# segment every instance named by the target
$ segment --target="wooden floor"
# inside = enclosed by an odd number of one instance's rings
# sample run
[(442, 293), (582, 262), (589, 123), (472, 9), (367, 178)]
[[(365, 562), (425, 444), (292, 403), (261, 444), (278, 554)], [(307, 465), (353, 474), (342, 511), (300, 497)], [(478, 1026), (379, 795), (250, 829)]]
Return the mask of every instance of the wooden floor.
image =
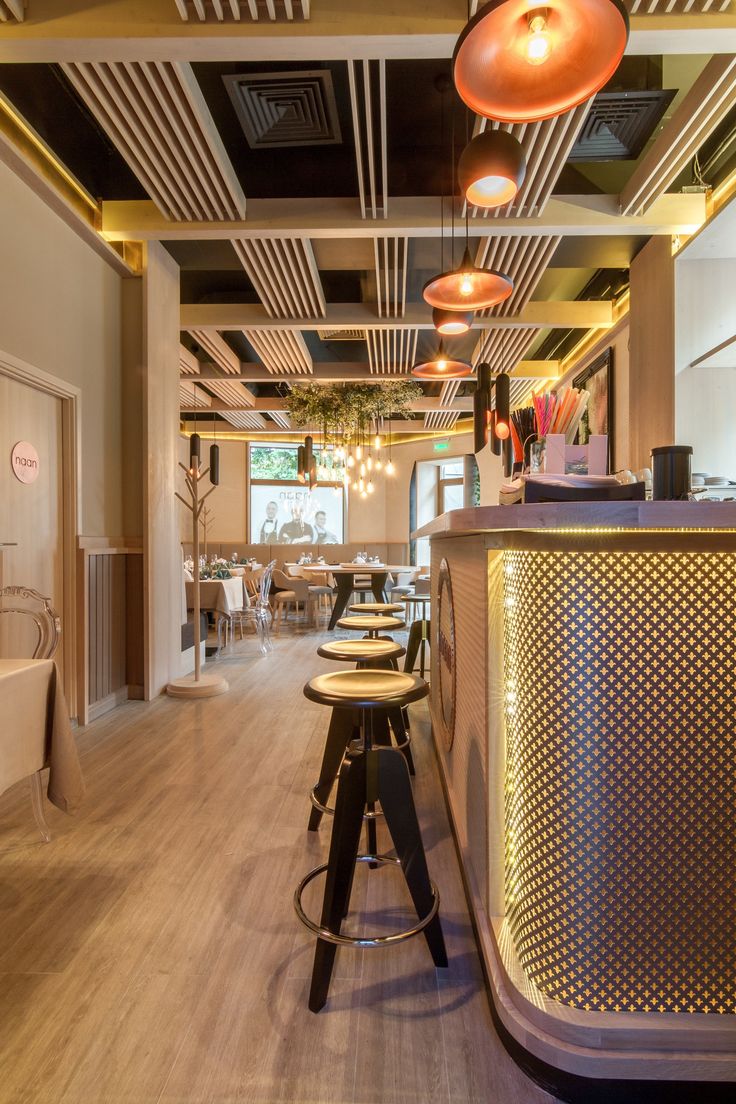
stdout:
[[(450, 967), (435, 971), (422, 937), (388, 950), (340, 951), (328, 1006), (316, 1017), (305, 1008), (314, 940), (299, 926), (292, 908), (292, 892), (301, 873), (322, 860), (330, 834), (327, 822), (317, 836), (306, 832), (309, 788), (316, 778), (328, 712), (302, 698), (305, 678), (330, 665), (314, 655), (322, 633), (282, 633), (270, 658), (261, 657), (251, 636), (217, 665), (231, 683), (228, 695), (195, 704), (162, 698), (151, 704), (130, 703), (78, 733), (89, 796), (77, 819), (50, 810), (54, 839), (49, 846), (38, 842), (25, 783), (0, 797), (0, 1102), (69, 1104), (188, 1104), (192, 1102), (299, 1102), (544, 1104), (552, 1099), (527, 1080), (505, 1053), (493, 1031), (424, 713), (415, 715), (416, 795), (432, 877), (439, 883)], [(387, 930), (411, 917), (397, 870), (359, 868), (353, 900), (371, 930)], [(316, 911), (320, 882), (307, 902)]]

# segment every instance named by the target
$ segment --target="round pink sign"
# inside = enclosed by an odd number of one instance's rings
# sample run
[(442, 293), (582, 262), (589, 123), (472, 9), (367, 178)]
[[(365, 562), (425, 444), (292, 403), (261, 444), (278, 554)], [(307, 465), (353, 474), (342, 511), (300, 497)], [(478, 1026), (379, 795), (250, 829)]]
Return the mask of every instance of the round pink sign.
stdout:
[(13, 447), (11, 454), (11, 465), (13, 473), (19, 481), (25, 484), (30, 484), (38, 478), (39, 472), (39, 456), (33, 445), (25, 441), (19, 441)]

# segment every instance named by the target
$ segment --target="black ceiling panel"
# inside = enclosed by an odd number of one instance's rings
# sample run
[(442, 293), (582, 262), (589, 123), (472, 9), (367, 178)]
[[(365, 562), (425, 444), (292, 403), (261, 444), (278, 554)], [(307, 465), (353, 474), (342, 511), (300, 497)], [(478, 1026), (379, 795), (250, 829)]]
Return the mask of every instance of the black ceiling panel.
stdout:
[[(346, 63), (342, 62), (281, 64), (265, 61), (260, 64), (238, 62), (228, 63), (193, 63), (193, 69), (247, 198), (278, 198), (343, 197), (357, 195), (357, 187), (352, 120)], [(226, 79), (240, 75), (253, 79), (259, 75), (263, 78), (262, 87), (267, 85), (266, 77), (303, 73), (306, 69), (313, 71), (324, 70), (330, 74), (340, 140), (313, 146), (271, 146), (267, 144), (252, 149), (229, 94)], [(287, 111), (297, 111), (290, 99)]]
[[(436, 78), (450, 75), (449, 60), (411, 60), (388, 60), (386, 68), (387, 100), (390, 106), (388, 129), (389, 194), (395, 196), (450, 195), (452, 190), (451, 152), (453, 134), (456, 157), (462, 151), (466, 140), (466, 130), (472, 132), (473, 118), (454, 92), (454, 86), (442, 96), (435, 86)], [(444, 126), (442, 121), (444, 99)]]
[(180, 292), (181, 302), (187, 304), (222, 303), (237, 303), (256, 304), (261, 301), (243, 268), (239, 272), (230, 270), (222, 271), (201, 271), (182, 269), (180, 275)]
[(54, 152), (61, 161), (94, 197), (110, 200), (147, 199), (146, 193), (110, 140), (71, 87), (59, 66), (44, 64), (9, 64), (0, 64), (0, 90)]

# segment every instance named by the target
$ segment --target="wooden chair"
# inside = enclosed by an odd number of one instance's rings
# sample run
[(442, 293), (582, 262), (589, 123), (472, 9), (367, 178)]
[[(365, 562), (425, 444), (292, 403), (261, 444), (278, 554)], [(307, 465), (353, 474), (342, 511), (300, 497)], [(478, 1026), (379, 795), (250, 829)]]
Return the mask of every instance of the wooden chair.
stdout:
[(285, 614), (293, 607), (298, 618), (300, 611), (300, 607), (303, 603), (307, 624), (313, 620), (315, 596), (310, 593), (309, 585), (306, 579), (290, 577), (278, 569), (274, 567), (272, 579), (273, 586), (279, 589), (271, 594), (271, 602), (274, 613), (274, 632), (279, 633)]
[[(12, 619), (16, 617), (24, 618), (25, 623), (32, 622), (37, 634), (35, 646), (29, 658), (49, 660), (53, 658), (58, 648), (61, 635), (61, 620), (49, 599), (33, 588), (16, 585), (9, 585), (0, 589), (0, 620), (7, 619), (8, 625), (12, 625)], [(51, 842), (50, 830), (44, 815), (42, 781), (42, 772), (38, 771), (30, 776), (31, 800), (35, 819), (40, 833), (45, 842)], [(5, 605), (9, 599), (12, 604)]]

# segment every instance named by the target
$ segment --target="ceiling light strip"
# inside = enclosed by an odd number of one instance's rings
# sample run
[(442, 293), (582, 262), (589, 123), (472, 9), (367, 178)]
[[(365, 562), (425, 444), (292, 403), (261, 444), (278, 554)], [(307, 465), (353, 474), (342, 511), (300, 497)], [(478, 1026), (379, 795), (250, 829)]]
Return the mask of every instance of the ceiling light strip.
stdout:
[(206, 330), (193, 329), (188, 332), (209, 356), (212, 361), (228, 375), (240, 375), (240, 360), (218, 332)]
[(718, 54), (711, 58), (654, 143), (641, 159), (620, 195), (620, 215), (642, 215), (665, 190), (691, 159), (705, 140), (736, 104), (736, 54)]

